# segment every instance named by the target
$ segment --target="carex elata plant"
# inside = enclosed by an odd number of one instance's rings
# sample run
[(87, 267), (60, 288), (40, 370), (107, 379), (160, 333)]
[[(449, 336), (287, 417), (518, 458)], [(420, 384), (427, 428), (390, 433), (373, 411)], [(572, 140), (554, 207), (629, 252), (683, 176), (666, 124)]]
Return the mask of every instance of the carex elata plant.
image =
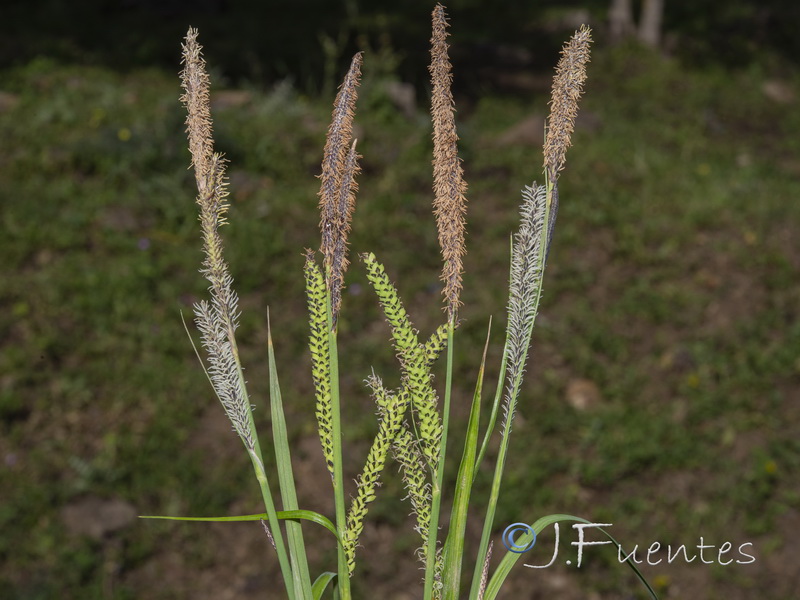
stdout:
[[(306, 250), (304, 272), (309, 319), (309, 341), (320, 447), (330, 474), (335, 513), (331, 518), (298, 507), (271, 332), (268, 336), (272, 437), (270, 446), (278, 473), (267, 473), (236, 341), (239, 312), (232, 276), (224, 257), (221, 227), (226, 223), (227, 199), (226, 159), (214, 149), (208, 76), (195, 28), (188, 31), (183, 46), (182, 101), (187, 111), (186, 128), (196, 183), (204, 256), (202, 273), (209, 282), (209, 297), (194, 306), (202, 347), (198, 355), (213, 388), (252, 462), (266, 510), (263, 514), (193, 520), (262, 520), (276, 552), (286, 595), (291, 599), (318, 599), (331, 592), (344, 600), (351, 598), (350, 579), (357, 571), (360, 535), (388, 464), (398, 465), (419, 537), (418, 558), (424, 569), (424, 599), (494, 599), (520, 554), (509, 551), (492, 567), (492, 534), (512, 427), (523, 380), (559, 203), (558, 182), (570, 144), (590, 57), (591, 31), (582, 26), (563, 48), (554, 79), (543, 154), (542, 183), (532, 183), (521, 191), (520, 221), (511, 246), (506, 338), (496, 391), (488, 407), (488, 422), (479, 433), (485, 352), (479, 370), (454, 490), (444, 490), (454, 354), (466, 244), (467, 188), (459, 155), (447, 37), (448, 23), (444, 7), (437, 4), (432, 15), (431, 62), (431, 111), (433, 150), (433, 206), (442, 258), (443, 323), (427, 337), (420, 336), (376, 253), (360, 253), (360, 261), (389, 327), (401, 377), (399, 388), (388, 389), (374, 371), (364, 380), (377, 408), (378, 428), (359, 473), (344, 473), (337, 336), (337, 322), (343, 307), (344, 274), (350, 265), (348, 241), (358, 188), (359, 156), (353, 130), (363, 56), (355, 54), (337, 94), (323, 152), (318, 199), (321, 237), (319, 251)], [(312, 578), (301, 525), (304, 521), (327, 528), (337, 549), (337, 567)], [(475, 474), (494, 435), (500, 437), (488, 499), (471, 497)], [(470, 505), (486, 506), (477, 556), (465, 556), (464, 540)], [(442, 400), (433, 384), (432, 367), (444, 354), (446, 375)], [(567, 515), (549, 515), (530, 525), (530, 535), (559, 520), (584, 520)], [(446, 532), (441, 528), (444, 496), (453, 502)], [(356, 477), (355, 495), (346, 499), (343, 481)], [(277, 479), (280, 499), (272, 495), (269, 478)], [(463, 571), (472, 568), (471, 579)]]

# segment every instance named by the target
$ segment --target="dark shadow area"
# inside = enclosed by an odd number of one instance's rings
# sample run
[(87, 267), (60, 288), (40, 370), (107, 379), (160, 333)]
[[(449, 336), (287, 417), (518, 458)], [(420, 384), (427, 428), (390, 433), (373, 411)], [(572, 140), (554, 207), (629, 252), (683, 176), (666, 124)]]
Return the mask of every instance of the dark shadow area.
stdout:
[[(433, 3), (421, 0), (402, 2), (343, 0), (267, 0), (195, 0), (80, 0), (72, 3), (59, 0), (10, 0), (0, 10), (0, 68), (23, 64), (43, 55), (61, 62), (103, 66), (122, 71), (137, 67), (173, 69), (180, 52), (176, 42), (190, 25), (199, 28), (218, 76), (233, 84), (247, 83), (266, 87), (285, 78), (301, 89), (312, 93), (332, 84), (335, 73), (341, 70), (355, 51), (368, 48), (392, 51), (400, 79), (420, 87), (424, 81), (429, 33), (424, 24)], [(452, 38), (459, 87), (471, 90), (503, 88), (513, 79), (506, 71), (540, 72), (552, 65), (565, 33), (583, 21), (593, 25), (597, 41), (604, 43), (610, 1), (560, 2), (556, 0), (487, 2), (478, 0), (455, 0), (447, 5), (450, 17), (460, 23)], [(709, 64), (738, 67), (773, 56), (792, 61), (800, 54), (800, 39), (795, 30), (800, 18), (800, 4), (787, 0), (719, 2), (704, 0), (696, 2), (666, 2), (663, 15), (664, 49), (692, 65)]]

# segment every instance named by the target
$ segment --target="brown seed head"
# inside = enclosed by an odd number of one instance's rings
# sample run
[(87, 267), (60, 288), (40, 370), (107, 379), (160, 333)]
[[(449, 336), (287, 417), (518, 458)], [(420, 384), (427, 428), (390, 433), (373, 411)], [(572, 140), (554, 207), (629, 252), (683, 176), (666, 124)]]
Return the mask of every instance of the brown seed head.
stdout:
[(357, 140), (354, 139), (346, 158), (340, 187), (337, 193), (337, 204), (334, 224), (332, 228), (333, 240), (332, 259), (330, 265), (330, 280), (332, 315), (335, 324), (341, 305), (341, 292), (344, 286), (344, 275), (350, 262), (347, 257), (347, 240), (351, 227), (352, 215), (355, 205), (355, 195), (358, 189), (356, 176), (360, 170), (357, 162), (359, 157), (356, 151)]
[(182, 45), (182, 63), (184, 67), (180, 75), (184, 92), (180, 99), (187, 109), (186, 127), (192, 159), (199, 191), (203, 194), (212, 167), (211, 162), (213, 152), (212, 125), (209, 106), (209, 79), (202, 54), (202, 48), (197, 41), (198, 29), (190, 28), (185, 37), (185, 41)]
[(341, 300), (341, 289), (345, 270), (348, 264), (346, 256), (347, 239), (355, 200), (355, 176), (358, 171), (357, 156), (352, 138), (352, 129), (359, 82), (361, 74), (362, 54), (358, 53), (353, 58), (348, 72), (335, 99), (331, 122), (327, 134), (323, 157), (319, 197), (321, 240), (321, 251), (323, 255), (328, 286), (332, 299), (333, 316), (335, 324)]
[(429, 68), (432, 80), (431, 114), (433, 125), (433, 139), (434, 213), (436, 217), (439, 241), (444, 263), (441, 278), (444, 283), (443, 293), (449, 318), (455, 320), (462, 284), (462, 258), (465, 253), (465, 242), (466, 184), (463, 179), (463, 170), (457, 152), (457, 137), (454, 114), (454, 103), (451, 90), (452, 76), (446, 40), (447, 19), (444, 8), (440, 3), (432, 12), (433, 30), (431, 41), (431, 64)]
[(550, 104), (551, 110), (544, 147), (544, 164), (549, 180), (555, 182), (559, 172), (564, 167), (567, 148), (571, 145), (571, 140), (578, 109), (578, 102), (583, 92), (583, 85), (586, 79), (586, 66), (590, 58), (591, 30), (583, 25), (562, 49), (554, 78)]
[(210, 283), (211, 302), (203, 301), (195, 305), (196, 322), (200, 330), (208, 361), (208, 373), (215, 390), (234, 428), (247, 447), (252, 451), (256, 443), (251, 430), (250, 405), (240, 377), (241, 368), (234, 334), (238, 323), (238, 299), (232, 287), (232, 279), (223, 255), (223, 244), (219, 229), (226, 222), (225, 215), (228, 207), (225, 169), (226, 161), (222, 155), (213, 151), (212, 126), (209, 105), (209, 79), (197, 37), (197, 30), (189, 29), (183, 45), (183, 69), (181, 76), (184, 92), (181, 98), (188, 112), (186, 122), (189, 146), (198, 189), (197, 201), (199, 208), (205, 258), (202, 272)]
[(190, 28), (182, 45), (184, 70), (180, 73), (184, 92), (180, 98), (187, 110), (186, 129), (198, 190), (197, 202), (199, 206), (205, 257), (202, 271), (211, 284), (212, 293), (219, 315), (225, 322), (225, 328), (232, 332), (236, 325), (237, 313), (235, 293), (231, 290), (231, 278), (223, 254), (223, 245), (219, 228), (226, 223), (227, 201), (227, 179), (225, 173), (226, 161), (222, 155), (214, 152), (213, 144), (209, 94), (210, 81), (202, 54), (202, 48), (197, 42), (198, 30)]

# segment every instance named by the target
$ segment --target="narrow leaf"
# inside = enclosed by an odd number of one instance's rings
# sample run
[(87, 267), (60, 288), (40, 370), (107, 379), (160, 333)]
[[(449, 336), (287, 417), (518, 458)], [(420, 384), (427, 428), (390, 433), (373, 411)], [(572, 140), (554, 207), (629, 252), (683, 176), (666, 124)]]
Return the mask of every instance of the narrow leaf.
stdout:
[(443, 580), (444, 586), (442, 597), (446, 600), (457, 600), (459, 593), (466, 526), (471, 488), (473, 484), (479, 428), (481, 397), (485, 366), (491, 330), (491, 320), (490, 318), (487, 336), (470, 414), (464, 448), (457, 478), (448, 536), (444, 552)]
[[(270, 404), (273, 436), (281, 497), (284, 509), (288, 511), (296, 510), (298, 506), (286, 425), (271, 333), (271, 327), (268, 311), (267, 318), (268, 328), (267, 332), (270, 390)], [(302, 597), (308, 597), (311, 593), (311, 584), (301, 524), (297, 522), (287, 522), (286, 527), (292, 570), (296, 590), (302, 590)]]
[[(144, 515), (138, 517), (141, 519), (151, 519), (183, 521), (222, 522), (257, 521), (268, 518), (267, 512), (258, 514), (218, 517), (187, 517), (152, 515)], [(292, 510), (290, 511), (276, 511), (277, 518), (283, 520), (307, 520), (324, 527), (330, 531), (334, 536), (338, 538), (336, 529), (332, 522), (323, 515), (309, 510)]]
[(313, 600), (320, 600), (330, 582), (336, 578), (337, 574), (332, 572), (324, 572), (318, 576), (311, 588)]

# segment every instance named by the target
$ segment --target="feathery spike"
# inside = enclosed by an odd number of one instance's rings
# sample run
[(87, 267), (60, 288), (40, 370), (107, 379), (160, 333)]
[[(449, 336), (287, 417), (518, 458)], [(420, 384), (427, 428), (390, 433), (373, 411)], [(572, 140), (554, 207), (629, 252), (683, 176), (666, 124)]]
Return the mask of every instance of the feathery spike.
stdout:
[(563, 47), (554, 78), (550, 103), (551, 111), (548, 121), (547, 133), (544, 145), (544, 164), (548, 181), (555, 183), (559, 172), (564, 168), (566, 152), (570, 144), (578, 109), (578, 103), (583, 91), (583, 85), (586, 79), (586, 66), (590, 58), (591, 30), (583, 25)]
[(321, 182), (319, 197), (321, 243), (327, 286), (332, 298), (333, 319), (335, 324), (340, 306), (343, 277), (348, 264), (346, 257), (346, 246), (355, 199), (356, 186), (354, 179), (358, 171), (355, 144), (352, 140), (353, 121), (361, 72), (362, 54), (358, 52), (353, 58), (348, 72), (335, 99), (331, 122), (327, 133), (320, 176)]
[(184, 92), (180, 98), (187, 110), (187, 134), (198, 190), (197, 202), (199, 206), (204, 255), (202, 273), (210, 283), (211, 302), (202, 301), (194, 307), (196, 323), (200, 331), (209, 366), (208, 372), (214, 389), (235, 429), (247, 447), (252, 450), (256, 445), (250, 427), (251, 411), (241, 377), (234, 333), (238, 325), (238, 298), (232, 286), (233, 281), (223, 254), (223, 243), (219, 230), (226, 222), (225, 217), (228, 207), (224, 156), (213, 151), (212, 126), (209, 103), (209, 79), (202, 56), (202, 48), (197, 42), (198, 30), (190, 28), (183, 44), (183, 69), (181, 76)]
[(341, 295), (344, 284), (344, 275), (350, 262), (347, 257), (347, 238), (351, 229), (352, 214), (355, 206), (355, 194), (359, 188), (355, 178), (360, 170), (357, 161), (359, 157), (356, 151), (357, 140), (353, 140), (345, 162), (341, 183), (337, 196), (336, 224), (333, 229), (333, 240), (332, 257), (330, 267), (330, 280), (332, 315), (335, 327), (341, 305), (342, 299)]
[(210, 163), (213, 151), (212, 124), (210, 113), (209, 92), (210, 82), (202, 52), (202, 47), (197, 43), (198, 29), (189, 28), (182, 46), (182, 63), (184, 67), (180, 75), (184, 92), (180, 99), (187, 109), (186, 128), (189, 140), (189, 148), (192, 158), (191, 166), (195, 168), (197, 185), (202, 196), (204, 192), (206, 179), (211, 169)]
[(429, 68), (432, 81), (431, 115), (433, 124), (433, 141), (434, 213), (436, 218), (439, 241), (444, 263), (441, 278), (444, 283), (443, 293), (449, 320), (455, 322), (462, 286), (463, 256), (466, 252), (465, 245), (466, 184), (463, 178), (463, 171), (457, 151), (458, 138), (455, 124), (453, 96), (451, 90), (452, 80), (451, 65), (448, 58), (447, 33), (447, 20), (444, 7), (438, 3), (432, 14), (433, 30), (431, 41), (431, 64)]
[(534, 321), (538, 310), (538, 301), (539, 291), (542, 284), (543, 266), (542, 246), (545, 242), (543, 236), (546, 207), (546, 187), (534, 185), (524, 189), (520, 226), (515, 238), (512, 255), (511, 279), (509, 292), (508, 321), (509, 346), (506, 376), (506, 395), (504, 403), (504, 428), (509, 428), (513, 419), (519, 385), (525, 369), (525, 361)]
[(493, 546), (493, 541), (490, 541), (484, 562), (477, 596), (477, 600), (483, 600), (488, 582), (488, 576)]

